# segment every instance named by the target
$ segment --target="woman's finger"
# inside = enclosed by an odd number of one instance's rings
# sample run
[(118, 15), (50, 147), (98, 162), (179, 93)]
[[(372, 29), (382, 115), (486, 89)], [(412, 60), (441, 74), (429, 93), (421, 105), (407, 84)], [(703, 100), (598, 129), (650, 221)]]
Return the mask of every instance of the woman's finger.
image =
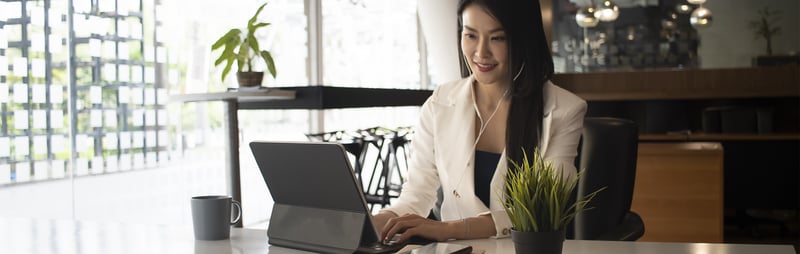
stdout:
[(416, 216), (397, 223), (395, 227), (400, 232), (401, 232), (397, 239), (396, 238), (397, 242), (405, 242), (414, 236), (418, 236), (435, 239), (438, 234), (436, 232), (438, 227), (436, 226), (437, 222), (418, 216)]
[(380, 236), (382, 241), (384, 242), (388, 242), (393, 236), (401, 230), (401, 229), (397, 227), (397, 224), (408, 219), (408, 215), (403, 215), (403, 216), (392, 218), (388, 220), (383, 229)]
[[(388, 222), (381, 235), (384, 242), (387, 242), (397, 234), (405, 235), (405, 233), (409, 228), (413, 228), (425, 223), (427, 219), (421, 217), (417, 215), (408, 214), (400, 217), (394, 218)], [(404, 238), (408, 238), (411, 236), (407, 236)], [(401, 237), (397, 239), (402, 239)]]
[(389, 232), (396, 222), (399, 217), (394, 217), (396, 218), (391, 218), (386, 222), (381, 230), (380, 234), (379, 236), (381, 241), (387, 241), (387, 237), (389, 234)]

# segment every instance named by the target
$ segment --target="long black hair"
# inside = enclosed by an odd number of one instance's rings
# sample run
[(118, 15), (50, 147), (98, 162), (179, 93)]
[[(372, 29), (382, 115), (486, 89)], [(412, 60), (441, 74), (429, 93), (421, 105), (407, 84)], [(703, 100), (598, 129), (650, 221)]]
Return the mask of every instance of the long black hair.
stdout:
[(460, 0), (458, 6), (458, 54), (462, 77), (468, 77), (470, 73), (469, 67), (460, 48), (463, 25), (462, 20), (462, 14), (466, 7), (472, 4), (476, 4), (484, 9), (498, 21), (504, 29), (508, 46), (508, 56), (511, 75), (515, 75), (522, 69), (518, 79), (512, 80), (510, 106), (506, 127), (506, 152), (508, 159), (518, 163), (522, 162), (523, 158), (522, 149), (532, 158), (533, 151), (539, 145), (542, 127), (544, 98), (543, 93), (543, 86), (552, 77), (554, 70), (552, 58), (545, 35), (542, 21), (541, 8), (538, 0)]

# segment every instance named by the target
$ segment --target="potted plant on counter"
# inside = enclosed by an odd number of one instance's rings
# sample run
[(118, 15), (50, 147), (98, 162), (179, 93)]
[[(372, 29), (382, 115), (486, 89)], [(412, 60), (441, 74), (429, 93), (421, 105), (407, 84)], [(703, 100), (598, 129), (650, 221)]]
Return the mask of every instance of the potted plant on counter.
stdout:
[(253, 67), (254, 63), (253, 61), (258, 58), (263, 59), (270, 74), (275, 78), (277, 73), (274, 61), (270, 52), (261, 48), (255, 34), (258, 29), (269, 26), (271, 23), (258, 22), (257, 17), (268, 3), (263, 3), (257, 10), (247, 23), (247, 27), (243, 30), (238, 28), (231, 29), (216, 41), (212, 46), (212, 50), (222, 49), (220, 56), (215, 60), (215, 65), (225, 64), (221, 78), (223, 82), (227, 75), (231, 70), (234, 62), (237, 62), (237, 80), (240, 87), (257, 87), (262, 83), (264, 72), (254, 71)]
[(782, 13), (780, 10), (776, 10), (769, 7), (764, 7), (758, 11), (758, 19), (750, 21), (749, 25), (754, 33), (755, 40), (764, 39), (766, 48), (765, 55), (759, 55), (752, 58), (752, 66), (768, 66), (791, 65), (796, 65), (800, 64), (800, 55), (794, 52), (788, 54), (784, 53), (780, 53), (774, 54), (772, 44), (776, 36), (781, 35), (782, 29), (780, 25)]
[(511, 166), (506, 174), (504, 207), (512, 224), (512, 239), (517, 253), (557, 254), (562, 252), (566, 226), (572, 221), (578, 212), (585, 210), (588, 203), (602, 188), (585, 196), (570, 204), (571, 194), (575, 188), (582, 173), (573, 178), (568, 178), (562, 175), (561, 171), (556, 169), (552, 162), (545, 160), (536, 148), (531, 161), (523, 150), (523, 162), (510, 161)]
[(757, 11), (759, 18), (750, 22), (749, 24), (751, 29), (754, 31), (754, 38), (757, 39), (763, 38), (766, 42), (766, 55), (769, 56), (773, 54), (772, 45), (773, 37), (780, 34), (782, 28), (777, 25), (780, 20), (780, 11), (774, 10), (766, 7)]

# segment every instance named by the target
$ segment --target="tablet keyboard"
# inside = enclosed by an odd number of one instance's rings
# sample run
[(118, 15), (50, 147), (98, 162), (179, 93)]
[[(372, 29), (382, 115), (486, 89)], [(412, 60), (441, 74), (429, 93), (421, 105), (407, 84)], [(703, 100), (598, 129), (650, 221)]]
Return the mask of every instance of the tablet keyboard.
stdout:
[(396, 252), (396, 251), (401, 249), (406, 244), (395, 244), (389, 245), (378, 242), (379, 243), (375, 243), (365, 246), (359, 247), (357, 253), (374, 253), (372, 254), (381, 253), (391, 253)]

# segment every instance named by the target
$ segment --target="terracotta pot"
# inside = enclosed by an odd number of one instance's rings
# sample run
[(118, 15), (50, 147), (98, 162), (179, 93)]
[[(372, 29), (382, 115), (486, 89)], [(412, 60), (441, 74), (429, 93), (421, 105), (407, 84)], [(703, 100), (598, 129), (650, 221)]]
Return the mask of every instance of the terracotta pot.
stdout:
[(565, 238), (565, 231), (535, 232), (525, 232), (517, 231), (512, 229), (511, 236), (515, 249), (515, 253), (520, 254), (562, 254), (563, 245)]
[(256, 87), (261, 85), (264, 76), (264, 72), (237, 72), (237, 80), (240, 87)]

